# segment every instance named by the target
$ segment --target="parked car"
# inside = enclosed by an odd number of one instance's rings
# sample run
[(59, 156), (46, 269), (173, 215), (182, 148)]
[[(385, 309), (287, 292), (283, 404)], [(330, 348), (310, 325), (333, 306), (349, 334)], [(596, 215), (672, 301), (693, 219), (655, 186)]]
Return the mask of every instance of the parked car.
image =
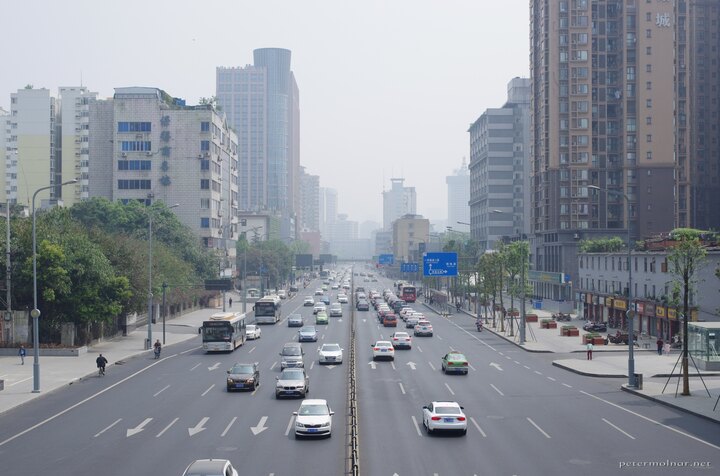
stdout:
[(429, 321), (419, 321), (417, 325), (415, 326), (414, 331), (414, 336), (422, 336), (433, 337), (433, 328)]
[(407, 349), (411, 349), (412, 345), (412, 339), (410, 335), (406, 332), (394, 332), (391, 336), (391, 341), (395, 349), (403, 348)]
[(357, 307), (356, 305), (358, 311), (368, 311), (369, 309), (369, 304), (367, 300), (358, 300), (357, 305)]
[(323, 311), (318, 312), (316, 315), (315, 324), (318, 325), (327, 325), (328, 323), (328, 316), (327, 312), (323, 310)]
[(327, 295), (323, 295), (319, 300), (327, 306), (331, 305), (330, 304), (330, 297)]
[(308, 296), (304, 298), (303, 305), (306, 306), (314, 306), (315, 304), (314, 298), (312, 296)]
[(397, 318), (395, 314), (391, 313), (388, 313), (383, 316), (383, 326), (386, 327), (397, 327)]
[(227, 391), (240, 390), (244, 389), (255, 390), (260, 385), (259, 376), (259, 367), (257, 363), (236, 363), (227, 372)]
[(304, 352), (300, 343), (294, 342), (285, 343), (280, 354), (281, 358), (281, 370), (288, 368), (304, 368), (303, 356)]
[(337, 298), (339, 303), (344, 304), (348, 303), (348, 298), (346, 294), (338, 294)]
[(339, 303), (334, 303), (330, 305), (329, 310), (329, 316), (332, 317), (342, 317), (342, 307), (340, 303), (338, 302)]
[(317, 314), (319, 312), (324, 312), (326, 311), (326, 307), (324, 303), (320, 302), (316, 303), (315, 302), (313, 309), (313, 314)]

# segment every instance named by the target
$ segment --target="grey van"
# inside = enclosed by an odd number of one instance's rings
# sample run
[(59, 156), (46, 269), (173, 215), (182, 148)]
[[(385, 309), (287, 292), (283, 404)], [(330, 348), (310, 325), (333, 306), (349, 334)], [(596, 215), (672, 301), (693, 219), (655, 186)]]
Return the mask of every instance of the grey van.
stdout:
[(296, 342), (285, 343), (280, 354), (281, 358), (281, 370), (288, 368), (304, 368), (303, 356), (304, 352), (300, 343)]

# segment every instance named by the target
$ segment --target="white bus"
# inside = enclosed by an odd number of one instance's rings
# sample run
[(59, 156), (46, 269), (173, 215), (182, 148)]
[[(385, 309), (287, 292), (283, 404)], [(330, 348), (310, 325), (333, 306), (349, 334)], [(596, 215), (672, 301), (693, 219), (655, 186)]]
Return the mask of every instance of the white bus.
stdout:
[(281, 312), (281, 299), (276, 295), (268, 295), (256, 301), (254, 308), (255, 322), (258, 324), (275, 324), (280, 320)]
[(241, 313), (229, 312), (220, 312), (212, 315), (209, 320), (203, 322), (202, 333), (203, 349), (207, 352), (231, 352), (244, 343), (246, 339), (246, 315)]

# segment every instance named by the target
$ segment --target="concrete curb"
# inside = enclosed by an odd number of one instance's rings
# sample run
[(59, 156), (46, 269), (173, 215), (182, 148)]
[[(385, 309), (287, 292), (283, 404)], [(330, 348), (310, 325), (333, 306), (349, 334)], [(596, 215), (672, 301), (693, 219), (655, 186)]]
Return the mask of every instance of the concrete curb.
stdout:
[(710, 417), (701, 413), (696, 412), (687, 408), (675, 405), (671, 403), (653, 396), (645, 394), (631, 387), (628, 387), (627, 384), (621, 385), (621, 390), (626, 392), (643, 398), (656, 403), (666, 406), (670, 408), (676, 409), (685, 413), (690, 414), (714, 423), (718, 423), (718, 420)]
[(584, 372), (564, 365), (560, 364), (553, 360), (552, 365), (567, 371), (578, 374), (584, 376), (602, 378), (628, 378), (625, 374), (620, 375), (620, 374), (616, 375), (610, 374), (597, 374), (588, 372)]

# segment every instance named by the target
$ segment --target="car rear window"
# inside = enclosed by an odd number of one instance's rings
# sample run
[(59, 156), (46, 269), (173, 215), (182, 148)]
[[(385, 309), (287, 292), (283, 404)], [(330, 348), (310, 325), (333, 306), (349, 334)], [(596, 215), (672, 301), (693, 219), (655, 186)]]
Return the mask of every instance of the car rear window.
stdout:
[(458, 407), (448, 406), (436, 406), (435, 409), (435, 413), (441, 414), (460, 415), (461, 413), (460, 409)]

